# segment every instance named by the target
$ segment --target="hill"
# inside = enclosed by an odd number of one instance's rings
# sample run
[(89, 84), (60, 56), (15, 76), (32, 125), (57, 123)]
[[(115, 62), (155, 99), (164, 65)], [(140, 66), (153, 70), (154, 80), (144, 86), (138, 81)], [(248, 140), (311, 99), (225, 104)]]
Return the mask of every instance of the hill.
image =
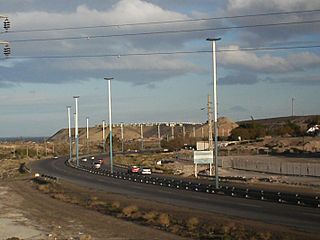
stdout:
[[(208, 124), (206, 123), (199, 124), (185, 123), (160, 123), (160, 134), (161, 138), (170, 138), (178, 136), (182, 136), (200, 138), (208, 138)], [(123, 130), (124, 140), (127, 141), (137, 140), (141, 138), (141, 124), (124, 124)], [(219, 130), (219, 135), (224, 136), (229, 136), (232, 129), (238, 126), (235, 122), (230, 119), (225, 117), (218, 118)], [(158, 124), (148, 123), (150, 124), (143, 124), (143, 138), (146, 140), (154, 140), (158, 139)], [(89, 138), (91, 142), (102, 141), (102, 124), (97, 126), (91, 127), (89, 129)], [(50, 137), (49, 141), (68, 141), (68, 129), (61, 129), (51, 137)], [(117, 138), (121, 138), (121, 124), (113, 124), (113, 135), (117, 137)], [(80, 141), (84, 141), (86, 138), (86, 128), (79, 128), (79, 137)], [(106, 137), (109, 133), (108, 125), (105, 129)], [(74, 137), (74, 129), (72, 129), (72, 134)]]

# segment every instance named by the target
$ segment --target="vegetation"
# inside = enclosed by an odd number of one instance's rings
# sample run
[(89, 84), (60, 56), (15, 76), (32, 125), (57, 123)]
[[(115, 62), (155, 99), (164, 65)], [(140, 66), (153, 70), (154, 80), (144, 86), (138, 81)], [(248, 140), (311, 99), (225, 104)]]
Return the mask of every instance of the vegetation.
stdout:
[(163, 139), (161, 142), (161, 146), (163, 149), (167, 149), (170, 151), (176, 151), (182, 149), (186, 146), (195, 146), (196, 144), (197, 139), (195, 138), (185, 137), (179, 136), (169, 140), (167, 139)]
[(186, 238), (199, 239), (253, 239), (262, 239), (266, 240), (277, 239), (286, 239), (282, 234), (275, 234), (267, 231), (255, 230), (242, 224), (233, 222), (224, 222), (220, 221), (215, 223), (189, 215), (190, 217), (179, 214), (166, 212), (166, 210), (162, 211), (154, 211), (143, 206), (128, 204), (130, 205), (120, 204), (118, 201), (105, 199), (100, 199), (97, 197), (91, 197), (88, 199), (86, 194), (82, 195), (78, 192), (68, 190), (65, 186), (58, 183), (50, 183), (38, 185), (38, 189), (51, 197), (67, 203), (76, 204), (99, 212), (129, 221), (163, 230)]
[(266, 132), (266, 128), (262, 125), (258, 124), (253, 121), (252, 123), (238, 125), (240, 126), (236, 128), (231, 131), (231, 134), (230, 139), (233, 140), (239, 140), (239, 136), (241, 139), (241, 140), (254, 139), (260, 138), (266, 136), (267, 130)]

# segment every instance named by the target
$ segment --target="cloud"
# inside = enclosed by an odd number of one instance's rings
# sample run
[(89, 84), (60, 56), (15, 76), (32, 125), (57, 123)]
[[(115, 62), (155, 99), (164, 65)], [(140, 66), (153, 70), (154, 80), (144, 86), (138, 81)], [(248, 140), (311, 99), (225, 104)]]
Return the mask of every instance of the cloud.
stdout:
[(236, 72), (236, 74), (228, 75), (224, 77), (219, 78), (219, 84), (226, 85), (231, 85), (242, 84), (249, 85), (254, 84), (259, 82), (261, 80), (255, 74), (249, 73)]
[[(306, 52), (296, 53), (285, 56), (274, 56), (269, 53), (264, 54), (247, 51), (241, 51), (239, 46), (233, 45), (226, 48), (226, 50), (233, 50), (229, 52), (228, 51), (224, 52), (220, 55), (220, 60), (223, 67), (234, 71), (235, 70), (247, 71), (256, 73), (273, 74), (278, 74), (292, 72), (298, 72), (317, 67), (320, 63), (320, 56), (314, 53)], [(253, 77), (248, 77), (251, 79)]]
[[(320, 2), (317, 0), (307, 0), (309, 1), (301, 0), (267, 0), (269, 1), (261, 0), (229, 0), (226, 8), (223, 14), (228, 15), (242, 15), (258, 13), (281, 12), (295, 11), (320, 9)], [(318, 34), (318, 24), (295, 24), (297, 25), (292, 25), (272, 27), (252, 28), (242, 29), (239, 35), (245, 44), (249, 44), (262, 45), (271, 42), (287, 40), (293, 38), (304, 40), (303, 38), (305, 34)], [(318, 18), (317, 12), (313, 13), (297, 14), (290, 14), (256, 17), (252, 17), (230, 20), (229, 22), (238, 26), (245, 25), (286, 22), (312, 20), (317, 20)]]
[(228, 110), (232, 112), (242, 113), (249, 112), (249, 110), (239, 105), (237, 105), (232, 107)]

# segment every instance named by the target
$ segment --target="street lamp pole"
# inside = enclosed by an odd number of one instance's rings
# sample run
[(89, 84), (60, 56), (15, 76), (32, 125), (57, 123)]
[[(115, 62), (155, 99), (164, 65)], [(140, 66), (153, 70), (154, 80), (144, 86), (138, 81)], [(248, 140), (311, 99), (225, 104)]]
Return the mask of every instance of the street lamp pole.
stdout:
[(108, 83), (108, 103), (109, 121), (109, 132), (110, 140), (109, 138), (110, 144), (110, 170), (112, 174), (113, 172), (113, 156), (112, 139), (112, 114), (111, 97), (111, 80), (115, 79), (111, 77), (106, 77), (108, 78), (104, 78)]
[(86, 138), (87, 152), (89, 155), (89, 117), (87, 117), (86, 120)]
[(71, 126), (71, 106), (67, 106), (68, 122), (68, 128), (69, 144), (69, 151), (70, 155), (69, 158), (71, 161), (72, 157), (72, 141)]
[(120, 127), (121, 125), (121, 145), (122, 143), (121, 148), (123, 154), (124, 152), (124, 124), (122, 121)]
[(103, 153), (106, 153), (106, 144), (105, 129), (105, 120), (103, 120), (102, 123), (102, 132), (103, 146)]
[(75, 132), (76, 148), (76, 164), (78, 168), (79, 165), (79, 139), (78, 122), (78, 102), (79, 96), (74, 96), (75, 102)]
[(291, 103), (292, 107), (292, 118), (294, 115), (294, 102), (295, 98), (292, 97), (291, 101), (292, 105)]
[(208, 38), (205, 40), (213, 42), (212, 43), (212, 59), (213, 79), (213, 92), (214, 112), (214, 132), (215, 152), (215, 186), (217, 190), (219, 187), (218, 167), (218, 131), (217, 112), (217, 72), (216, 53), (216, 41), (218, 41), (222, 39), (220, 38)]

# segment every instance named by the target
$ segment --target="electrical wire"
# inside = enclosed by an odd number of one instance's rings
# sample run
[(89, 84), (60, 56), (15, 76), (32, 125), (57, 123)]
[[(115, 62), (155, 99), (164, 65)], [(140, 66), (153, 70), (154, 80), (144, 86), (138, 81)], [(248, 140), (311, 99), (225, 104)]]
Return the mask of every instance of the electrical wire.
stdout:
[(126, 33), (117, 34), (101, 35), (84, 36), (74, 37), (69, 37), (47, 38), (40, 38), (11, 40), (10, 43), (31, 42), (55, 41), (70, 40), (78, 40), (87, 39), (87, 40), (100, 38), (123, 37), (141, 36), (142, 35), (146, 36), (147, 35), (170, 34), (184, 33), (199, 32), (211, 31), (224, 30), (237, 29), (250, 28), (267, 27), (271, 27), (285, 25), (309, 24), (315, 23), (319, 23), (320, 21), (320, 20), (312, 20), (308, 21), (298, 21), (292, 22), (270, 23), (262, 24), (248, 25), (238, 26), (222, 27), (212, 28), (194, 29), (176, 30), (156, 31), (148, 32)]
[(105, 25), (86, 26), (72, 27), (57, 28), (41, 29), (34, 29), (14, 30), (6, 32), (8, 33), (20, 33), (41, 32), (57, 31), (72, 30), (88, 29), (103, 28), (108, 28), (117, 27), (132, 26), (155, 25), (163, 24), (186, 23), (190, 22), (209, 21), (213, 20), (232, 19), (242, 18), (255, 17), (271, 16), (280, 15), (301, 14), (306, 13), (310, 13), (319, 12), (320, 10), (320, 9), (314, 9), (312, 10), (289, 11), (283, 12), (276, 12), (262, 13), (242, 15), (227, 16), (213, 17), (204, 18), (190, 19), (181, 19), (175, 20), (157, 21), (146, 22), (128, 23), (115, 24)]
[[(121, 57), (144, 56), (170, 55), (174, 55), (195, 54), (208, 53), (212, 53), (212, 50), (198, 50), (194, 51), (189, 51), (155, 52), (132, 53), (116, 54), (106, 54), (84, 55), (56, 55), (48, 56), (50, 55), (44, 56), (30, 56), (32, 57), (24, 56), (16, 56), (5, 58), (0, 58), (1, 60), (10, 59), (62, 59), (85, 58), (98, 58), (115, 57), (119, 58)], [(303, 49), (307, 49), (320, 48), (320, 44), (318, 45), (308, 45), (292, 46), (270, 47), (260, 47), (229, 49), (221, 49), (215, 51), (219, 53), (228, 52), (251, 51), (267, 51), (284, 50)]]

